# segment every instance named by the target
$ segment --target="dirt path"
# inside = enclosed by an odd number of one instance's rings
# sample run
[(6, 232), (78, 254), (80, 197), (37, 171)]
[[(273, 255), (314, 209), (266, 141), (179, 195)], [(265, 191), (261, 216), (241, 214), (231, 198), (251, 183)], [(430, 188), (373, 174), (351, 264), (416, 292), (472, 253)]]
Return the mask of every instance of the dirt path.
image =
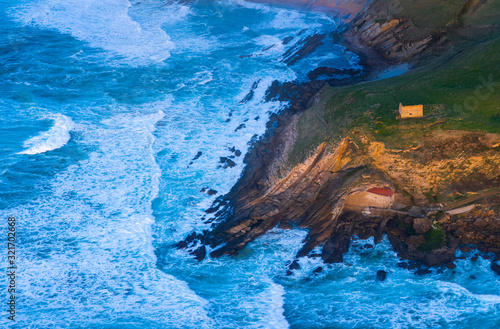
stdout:
[(500, 193), (500, 188), (498, 188), (493, 190), (469, 197), (463, 200), (457, 201), (450, 204), (446, 206), (444, 210), (450, 210), (455, 209), (468, 204), (484, 198), (486, 198), (497, 194)]

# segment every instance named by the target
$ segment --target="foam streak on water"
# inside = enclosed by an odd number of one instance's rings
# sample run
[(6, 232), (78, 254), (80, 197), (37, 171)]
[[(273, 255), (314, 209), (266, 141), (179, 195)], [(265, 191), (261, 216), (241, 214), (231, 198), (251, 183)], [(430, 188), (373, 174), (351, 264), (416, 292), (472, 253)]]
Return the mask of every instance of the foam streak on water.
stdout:
[[(31, 310), (33, 318), (24, 317), (19, 323), (43, 327), (54, 325), (58, 327), (76, 327), (83, 323), (89, 326), (99, 323), (146, 323), (159, 328), (167, 328), (171, 325), (182, 327), (205, 327), (211, 323), (204, 310), (206, 302), (191, 291), (185, 283), (156, 269), (156, 260), (152, 247), (152, 225), (151, 202), (157, 196), (160, 173), (152, 152), (154, 125), (165, 115), (161, 110), (151, 113), (135, 115), (118, 115), (103, 121), (100, 125), (82, 127), (83, 133), (82, 143), (92, 143), (96, 148), (86, 160), (58, 175), (52, 185), (53, 197), (39, 199), (30, 206), (17, 208), (13, 213), (21, 222), (19, 229), (23, 234), (19, 275), (22, 294), (21, 299), (26, 308)], [(164, 108), (168, 103), (150, 104), (147, 109)]]
[(24, 7), (17, 16), (21, 22), (45, 28), (54, 29), (63, 33), (67, 33), (80, 40), (87, 42), (90, 46), (102, 48), (126, 59), (126, 63), (134, 65), (144, 65), (161, 62), (169, 57), (169, 51), (174, 46), (167, 34), (157, 24), (151, 25), (151, 17), (141, 23), (135, 20), (128, 14), (131, 4), (128, 0), (109, 0), (105, 1), (91, 0), (50, 0), (46, 1), (39, 1), (34, 4)]
[(74, 125), (73, 121), (69, 117), (59, 114), (57, 114), (50, 118), (55, 122), (49, 131), (40, 134), (26, 141), (24, 145), (26, 149), (18, 154), (38, 154), (57, 149), (65, 145), (69, 141), (70, 137), (69, 132), (73, 129)]

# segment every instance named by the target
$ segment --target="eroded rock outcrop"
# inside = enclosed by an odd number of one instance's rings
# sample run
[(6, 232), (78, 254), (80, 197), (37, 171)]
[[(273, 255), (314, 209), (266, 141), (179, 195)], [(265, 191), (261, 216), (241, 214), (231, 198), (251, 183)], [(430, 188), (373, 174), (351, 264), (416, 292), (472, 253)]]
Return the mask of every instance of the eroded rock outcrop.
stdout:
[(451, 47), (451, 44), (442, 31), (438, 31), (415, 26), (411, 20), (403, 18), (396, 18), (388, 17), (382, 18), (377, 15), (369, 14), (356, 19), (352, 24), (353, 28), (346, 34), (346, 38), (350, 45), (365, 55), (371, 60), (377, 59), (379, 61), (374, 65), (380, 65), (381, 60), (389, 64), (397, 64), (413, 62), (415, 65), (415, 59), (427, 56), (438, 56)]
[[(242, 178), (229, 194), (222, 198), (207, 212), (216, 213), (217, 218), (212, 229), (198, 234), (194, 233), (177, 246), (187, 248), (200, 261), (208, 255), (206, 246), (210, 246), (210, 256), (235, 255), (249, 243), (276, 226), (287, 229), (297, 227), (310, 229), (296, 257), (310, 256), (317, 245), (321, 247), (321, 258), (327, 263), (342, 262), (344, 253), (348, 251), (352, 236), (363, 238), (374, 237), (377, 244), (386, 233), (390, 242), (401, 258), (415, 263), (401, 265), (416, 269), (418, 264), (429, 267), (445, 265), (449, 268), (454, 268), (455, 252), (459, 246), (473, 244), (482, 252), (500, 255), (500, 218), (498, 210), (491, 202), (476, 206), (473, 211), (462, 214), (450, 215), (444, 211), (428, 212), (427, 217), (416, 217), (409, 212), (391, 209), (370, 209), (366, 211), (345, 206), (345, 201), (349, 196), (376, 186), (382, 186), (401, 191), (401, 183), (397, 168), (380, 166), (377, 159), (384, 156), (373, 150), (378, 144), (363, 137), (356, 142), (347, 137), (334, 148), (323, 142), (315, 154), (304, 162), (288, 170), (283, 169), (288, 149), (285, 142), (293, 143), (294, 117), (284, 129), (280, 129), (267, 144), (263, 141), (257, 145)], [(280, 147), (273, 147), (272, 143), (279, 143)], [(404, 179), (411, 181), (411, 175)], [(484, 149), (486, 155), (490, 150)], [(487, 196), (495, 196), (494, 192)], [(420, 268), (420, 273), (426, 272)], [(434, 166), (432, 160), (429, 165)]]
[[(279, 166), (269, 167), (266, 173), (260, 180), (247, 182), (238, 186), (231, 192), (219, 213), (220, 221), (209, 233), (191, 235), (181, 246), (185, 247), (198, 245), (198, 241), (215, 249), (210, 253), (213, 258), (226, 254), (235, 254), (242, 249), (250, 242), (276, 226), (310, 228), (309, 233), (303, 246), (296, 256), (300, 257), (309, 254), (316, 246), (325, 244), (322, 257), (327, 262), (340, 261), (349, 244), (352, 235), (368, 236), (377, 234), (377, 229), (380, 237), (383, 230), (378, 229), (383, 218), (366, 221), (353, 220), (351, 215), (343, 213), (343, 205), (348, 195), (379, 185), (390, 185), (390, 179), (367, 163), (367, 159), (354, 142), (346, 137), (334, 151), (329, 152), (327, 144), (322, 144), (315, 155), (302, 164), (294, 168), (283, 178), (278, 177)], [(197, 255), (203, 254), (204, 245), (193, 252)], [(245, 177), (254, 177), (247, 172)]]

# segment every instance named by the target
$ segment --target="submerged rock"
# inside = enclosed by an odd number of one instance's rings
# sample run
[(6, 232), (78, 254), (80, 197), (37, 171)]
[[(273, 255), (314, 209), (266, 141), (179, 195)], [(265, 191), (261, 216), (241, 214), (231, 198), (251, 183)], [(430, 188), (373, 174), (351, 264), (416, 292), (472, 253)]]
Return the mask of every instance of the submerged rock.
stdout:
[(453, 262), (449, 262), (445, 264), (445, 267), (449, 269), (454, 269), (456, 268), (456, 264), (453, 263)]
[(387, 272), (383, 270), (378, 270), (376, 274), (376, 278), (378, 281), (382, 281), (382, 282), (386, 280), (387, 274)]
[(222, 168), (226, 169), (227, 167), (231, 168), (236, 166), (236, 163), (228, 157), (220, 157), (219, 163), (223, 164)]

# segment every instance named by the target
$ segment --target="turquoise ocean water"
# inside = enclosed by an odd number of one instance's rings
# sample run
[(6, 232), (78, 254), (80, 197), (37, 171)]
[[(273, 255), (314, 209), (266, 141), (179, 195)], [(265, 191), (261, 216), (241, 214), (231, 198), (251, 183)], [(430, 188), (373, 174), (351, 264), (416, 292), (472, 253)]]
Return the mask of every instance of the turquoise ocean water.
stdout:
[[(325, 15), (248, 3), (241, 0), (199, 1), (187, 6), (158, 0), (75, 0), (0, 1), (0, 199), (1, 245), (7, 245), (7, 217), (17, 217), (17, 322), (7, 320), (7, 277), (0, 279), (0, 328), (426, 328), (500, 328), (500, 279), (489, 268), (488, 260), (459, 260), (457, 268), (419, 277), (396, 266), (398, 259), (386, 239), (372, 250), (364, 246), (374, 241), (354, 241), (344, 264), (325, 265), (316, 259), (300, 259), (301, 269), (286, 277), (286, 266), (298, 250), (307, 232), (275, 229), (251, 244), (237, 257), (198, 261), (171, 246), (193, 231), (209, 228), (200, 218), (216, 197), (229, 191), (242, 172), (243, 157), (252, 138), (263, 133), (269, 114), (279, 111), (287, 104), (263, 101), (266, 90), (273, 80), (287, 81), (304, 79), (306, 73), (318, 66), (352, 67), (357, 65), (357, 56), (330, 41), (309, 57), (290, 67), (282, 63), (282, 55), (305, 35), (337, 30), (340, 21)], [(233, 155), (232, 147), (244, 153), (234, 157), (235, 168), (220, 168), (219, 158)], [(376, 281), (375, 274), (381, 268), (389, 273), (386, 282)], [(199, 191), (206, 186), (219, 192), (213, 197)], [(250, 102), (240, 103), (253, 87), (254, 95)], [(286, 46), (280, 41), (287, 37), (294, 37)], [(313, 271), (323, 265), (324, 271), (315, 275)], [(5, 270), (6, 248), (1, 255)]]

